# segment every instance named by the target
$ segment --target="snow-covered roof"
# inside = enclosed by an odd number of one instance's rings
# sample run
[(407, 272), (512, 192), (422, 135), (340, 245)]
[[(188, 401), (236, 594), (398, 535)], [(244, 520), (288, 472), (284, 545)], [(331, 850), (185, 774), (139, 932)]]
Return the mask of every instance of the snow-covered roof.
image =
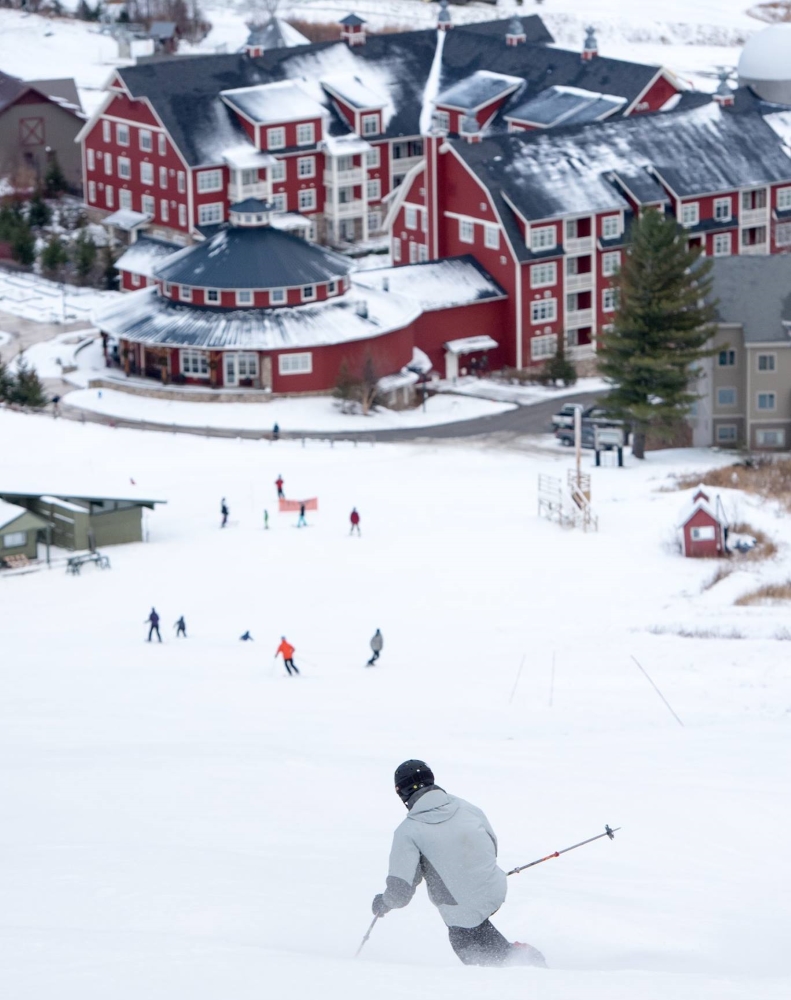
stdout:
[(268, 167), (276, 163), (276, 158), (270, 154), (259, 151), (253, 144), (248, 142), (239, 144), (222, 151), (221, 156), (222, 160), (229, 166), (236, 169), (252, 169)]
[(221, 91), (221, 97), (231, 107), (252, 121), (261, 124), (326, 117), (328, 113), (326, 108), (308, 95), (299, 84), (289, 80)]
[(508, 120), (522, 121), (546, 127), (556, 126), (560, 124), (580, 124), (605, 118), (622, 108), (626, 103), (626, 99), (620, 96), (597, 93), (573, 87), (554, 86), (508, 109), (504, 117)]
[(305, 216), (295, 212), (275, 213), (270, 218), (270, 227), (284, 231), (303, 230), (309, 230), (312, 225), (312, 221)]
[(473, 111), (511, 93), (524, 83), (523, 78), (503, 74), (486, 70), (478, 70), (437, 95), (435, 102), (438, 106), (455, 108), (467, 111)]
[(347, 15), (338, 22), (342, 25), (345, 26), (357, 27), (367, 23), (366, 21), (353, 12)]
[(379, 93), (368, 83), (364, 83), (359, 76), (351, 74), (334, 74), (321, 80), (322, 86), (334, 96), (338, 97), (345, 103), (357, 109), (378, 109), (384, 107), (388, 102), (388, 96)]
[(146, 236), (140, 236), (135, 243), (128, 247), (115, 263), (116, 269), (153, 278), (156, 266), (175, 253), (185, 249), (176, 244)]
[(132, 230), (151, 221), (152, 217), (150, 214), (136, 211), (129, 209), (120, 209), (115, 212), (105, 217), (101, 220), (103, 225), (115, 227), (128, 231)]
[(249, 36), (246, 42), (246, 47), (266, 50), (286, 48), (310, 44), (310, 40), (285, 20), (273, 16), (264, 25), (251, 27)]
[(372, 289), (386, 287), (391, 294), (408, 297), (419, 304), (423, 312), (470, 304), (480, 300), (506, 297), (506, 293), (471, 255), (391, 268), (372, 269), (354, 273), (353, 280), (356, 287)]
[[(720, 516), (712, 502), (699, 495), (698, 499), (692, 499), (685, 504), (678, 516), (677, 526), (682, 529), (698, 512), (702, 512), (709, 516), (716, 522), (725, 526), (727, 522), (724, 517), (724, 510)], [(699, 494), (700, 487), (691, 494), (693, 498)]]
[(0, 529), (16, 520), (24, 514), (28, 513), (27, 508), (0, 500)]
[(480, 335), (457, 339), (446, 342), (444, 346), (448, 352), (454, 355), (460, 355), (477, 351), (483, 351), (495, 349), (500, 345), (491, 337), (487, 335)]
[(372, 149), (372, 145), (355, 133), (349, 133), (348, 135), (334, 136), (327, 136), (323, 142), (324, 147), (331, 156), (339, 156), (359, 154), (368, 152)]

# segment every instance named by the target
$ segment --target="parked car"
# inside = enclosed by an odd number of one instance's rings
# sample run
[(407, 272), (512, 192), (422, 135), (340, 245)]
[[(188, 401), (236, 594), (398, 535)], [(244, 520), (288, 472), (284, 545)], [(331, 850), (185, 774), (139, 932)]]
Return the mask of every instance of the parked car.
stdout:
[(552, 424), (555, 428), (568, 427), (573, 427), (574, 421), (574, 414), (577, 409), (584, 409), (580, 403), (565, 403), (557, 413), (552, 416), (551, 420)]
[[(592, 450), (595, 446), (595, 435), (594, 424), (589, 421), (582, 423), (581, 430), (581, 446)], [(575, 437), (573, 425), (570, 427), (560, 427), (556, 429), (555, 434), (556, 439), (562, 444), (569, 447), (573, 447), (575, 443)]]

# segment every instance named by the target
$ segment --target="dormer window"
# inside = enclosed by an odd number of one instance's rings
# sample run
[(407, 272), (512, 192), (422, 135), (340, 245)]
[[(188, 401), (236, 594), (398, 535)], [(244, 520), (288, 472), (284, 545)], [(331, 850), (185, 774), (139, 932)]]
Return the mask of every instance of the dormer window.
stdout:
[(282, 288), (274, 288), (269, 290), (269, 297), (270, 305), (285, 304), (286, 300), (286, 291)]
[(362, 129), (362, 134), (365, 136), (378, 134), (380, 130), (379, 125), (379, 114), (364, 114), (361, 119)]
[(338, 288), (338, 283), (335, 281), (331, 281), (328, 283), (327, 294), (329, 295), (333, 295), (337, 294)]
[(179, 291), (179, 297), (181, 301), (192, 302), (192, 291), (191, 287), (180, 286)]
[(297, 145), (312, 145), (315, 141), (315, 127), (313, 123), (305, 123), (297, 125)]
[(251, 290), (236, 290), (236, 304), (241, 306), (244, 305), (252, 305), (253, 301), (253, 294)]
[(605, 216), (602, 221), (602, 237), (605, 239), (611, 239), (616, 238), (621, 235), (621, 221), (620, 216)]
[(286, 143), (285, 138), (285, 128), (281, 127), (267, 129), (267, 147), (269, 150), (285, 148)]
[(206, 289), (205, 294), (205, 300), (207, 304), (218, 304), (220, 301), (220, 294), (218, 289)]
[(437, 130), (446, 132), (450, 130), (450, 116), (449, 112), (438, 110), (434, 112), (434, 124)]
[(310, 301), (316, 299), (316, 289), (314, 285), (310, 285), (302, 287), (302, 301)]

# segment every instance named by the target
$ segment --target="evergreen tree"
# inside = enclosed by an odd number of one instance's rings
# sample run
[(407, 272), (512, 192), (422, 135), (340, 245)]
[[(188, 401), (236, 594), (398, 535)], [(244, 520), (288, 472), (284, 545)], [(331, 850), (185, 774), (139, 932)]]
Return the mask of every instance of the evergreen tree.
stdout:
[(118, 274), (115, 268), (115, 261), (112, 250), (109, 245), (102, 248), (101, 259), (101, 287), (110, 290), (118, 289)]
[(356, 379), (352, 374), (347, 361), (344, 359), (341, 363), (338, 374), (334, 391), (334, 396), (342, 401), (342, 408), (345, 412), (348, 403), (359, 398), (359, 379)]
[(53, 153), (49, 160), (45, 174), (44, 182), (46, 192), (49, 197), (55, 197), (68, 189), (68, 183), (59, 163), (57, 155)]
[(4, 402), (11, 401), (14, 384), (14, 378), (6, 365), (0, 357), (0, 402)]
[(541, 371), (540, 381), (546, 385), (555, 385), (559, 382), (564, 386), (574, 385), (578, 378), (575, 364), (565, 356), (565, 340), (562, 332), (558, 337), (558, 344), (556, 353), (553, 357), (546, 360)]
[(712, 334), (716, 307), (710, 302), (712, 261), (701, 259), (701, 248), (688, 248), (684, 233), (675, 220), (650, 209), (632, 226), (631, 244), (615, 282), (619, 297), (613, 329), (604, 336), (599, 351), (599, 369), (612, 387), (605, 403), (610, 411), (632, 423), (634, 456), (643, 459), (648, 428), (659, 437), (670, 437), (697, 397), (690, 390), (691, 371), (700, 360), (713, 352), (705, 347)]
[(31, 266), (35, 261), (35, 238), (30, 227), (25, 220), (21, 219), (18, 224), (11, 238), (11, 255), (13, 260), (25, 266)]
[(11, 401), (30, 408), (40, 409), (47, 405), (47, 399), (43, 385), (35, 369), (29, 365), (24, 357), (20, 357), (17, 366), (16, 376), (13, 382), (11, 390)]
[(378, 383), (378, 377), (374, 361), (372, 356), (369, 352), (364, 362), (361, 377), (359, 381), (359, 396), (363, 414), (365, 415), (380, 402)]
[(59, 236), (53, 233), (40, 255), (40, 261), (42, 269), (46, 276), (53, 278), (58, 276), (61, 269), (68, 261), (68, 254), (66, 248)]
[(78, 275), (83, 283), (91, 274), (94, 268), (97, 257), (97, 247), (92, 237), (83, 228), (79, 233), (74, 245), (73, 254), (74, 265)]
[(52, 211), (43, 199), (40, 192), (37, 191), (33, 196), (30, 202), (28, 212), (28, 222), (31, 227), (42, 227), (48, 225), (52, 219)]

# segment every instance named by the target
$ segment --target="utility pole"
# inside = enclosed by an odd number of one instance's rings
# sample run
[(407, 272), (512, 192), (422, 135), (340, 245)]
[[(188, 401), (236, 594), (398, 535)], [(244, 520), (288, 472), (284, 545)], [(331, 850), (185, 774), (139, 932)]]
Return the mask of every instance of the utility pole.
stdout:
[(576, 406), (574, 412), (574, 430), (575, 448), (576, 470), (576, 481), (577, 489), (581, 491), (581, 420), (582, 410), (581, 406)]

